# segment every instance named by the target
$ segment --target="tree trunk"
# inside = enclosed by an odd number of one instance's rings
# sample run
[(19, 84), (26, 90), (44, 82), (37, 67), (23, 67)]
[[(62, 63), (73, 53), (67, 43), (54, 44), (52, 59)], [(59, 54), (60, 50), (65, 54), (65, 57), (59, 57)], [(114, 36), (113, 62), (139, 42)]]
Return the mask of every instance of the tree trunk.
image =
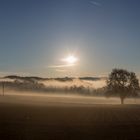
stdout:
[(124, 103), (124, 99), (125, 98), (121, 97), (121, 102), (122, 106)]

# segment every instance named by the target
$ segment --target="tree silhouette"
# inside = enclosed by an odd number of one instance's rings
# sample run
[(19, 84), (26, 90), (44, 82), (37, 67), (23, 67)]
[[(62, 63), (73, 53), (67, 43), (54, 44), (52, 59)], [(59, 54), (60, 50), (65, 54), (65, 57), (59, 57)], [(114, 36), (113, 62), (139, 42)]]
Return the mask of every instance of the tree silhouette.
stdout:
[(121, 104), (122, 104), (124, 103), (124, 99), (127, 97), (132, 97), (136, 96), (140, 88), (139, 85), (139, 81), (136, 76), (134, 72), (128, 72), (127, 70), (121, 69), (113, 69), (107, 81), (107, 90), (106, 94), (108, 97), (114, 95), (119, 96), (121, 100)]

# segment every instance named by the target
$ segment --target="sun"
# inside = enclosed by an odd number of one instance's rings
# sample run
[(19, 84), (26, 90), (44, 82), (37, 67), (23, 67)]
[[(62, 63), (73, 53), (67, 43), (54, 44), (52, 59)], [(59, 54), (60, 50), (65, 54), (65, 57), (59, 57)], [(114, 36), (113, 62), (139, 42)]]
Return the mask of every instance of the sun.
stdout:
[(75, 64), (78, 60), (75, 56), (71, 55), (69, 55), (69, 56), (61, 60), (67, 62), (69, 64)]

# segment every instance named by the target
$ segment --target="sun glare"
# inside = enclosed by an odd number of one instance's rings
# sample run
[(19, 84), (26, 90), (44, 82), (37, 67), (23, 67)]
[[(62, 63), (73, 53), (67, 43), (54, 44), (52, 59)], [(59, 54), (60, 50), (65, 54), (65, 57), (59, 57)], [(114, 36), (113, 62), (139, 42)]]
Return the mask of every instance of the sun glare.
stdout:
[(61, 60), (67, 62), (69, 64), (75, 64), (78, 60), (75, 56), (71, 55)]

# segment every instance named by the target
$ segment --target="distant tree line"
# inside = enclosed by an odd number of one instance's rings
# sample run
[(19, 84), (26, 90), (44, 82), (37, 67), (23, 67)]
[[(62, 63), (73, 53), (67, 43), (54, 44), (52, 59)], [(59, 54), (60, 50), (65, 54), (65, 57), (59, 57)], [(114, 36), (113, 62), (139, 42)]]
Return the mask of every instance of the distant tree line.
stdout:
[[(21, 91), (38, 92), (51, 93), (55, 93), (72, 94), (76, 94), (92, 96), (104, 96), (104, 88), (95, 89), (93, 88), (87, 87), (81, 86), (83, 85), (77, 86), (79, 85), (65, 86), (61, 87), (55, 86), (51, 86), (49, 85), (47, 86), (42, 83), (37, 81), (37, 80), (26, 78), (28, 79), (22, 78), (18, 78), (13, 81), (9, 81), (5, 82), (4, 83), (6, 89), (18, 91), (23, 92)], [(0, 82), (0, 86), (2, 87), (3, 86), (3, 82)], [(59, 81), (64, 82), (62, 79), (58, 79)], [(68, 80), (70, 80), (69, 78)]]

